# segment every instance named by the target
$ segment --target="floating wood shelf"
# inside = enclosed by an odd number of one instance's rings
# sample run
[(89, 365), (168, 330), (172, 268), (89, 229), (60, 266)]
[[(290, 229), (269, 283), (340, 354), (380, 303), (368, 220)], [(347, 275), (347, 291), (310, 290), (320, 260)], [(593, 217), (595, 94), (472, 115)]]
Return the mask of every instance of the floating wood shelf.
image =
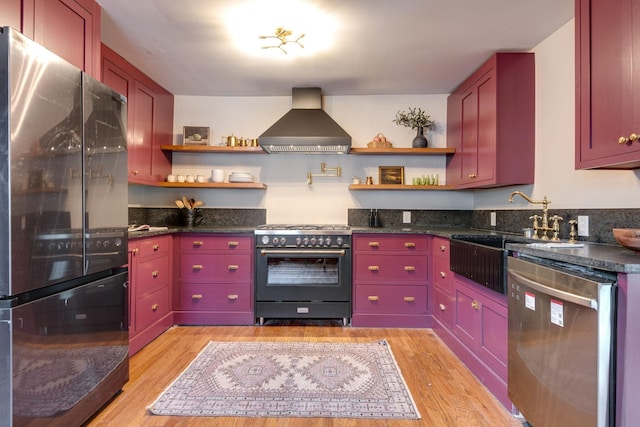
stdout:
[(455, 148), (389, 148), (355, 148), (351, 147), (349, 154), (360, 155), (432, 155), (455, 154)]
[(454, 190), (456, 186), (448, 185), (409, 185), (387, 184), (372, 185), (362, 184), (349, 184), (349, 190), (393, 190), (397, 191), (400, 190), (427, 191), (450, 190)]
[(180, 188), (199, 188), (222, 189), (252, 189), (263, 190), (267, 188), (267, 185), (263, 183), (204, 183), (177, 182), (160, 182), (155, 185), (159, 187)]
[(248, 147), (226, 146), (216, 146), (194, 145), (162, 145), (161, 149), (166, 151), (192, 153), (204, 153), (249, 154), (265, 154), (261, 147)]

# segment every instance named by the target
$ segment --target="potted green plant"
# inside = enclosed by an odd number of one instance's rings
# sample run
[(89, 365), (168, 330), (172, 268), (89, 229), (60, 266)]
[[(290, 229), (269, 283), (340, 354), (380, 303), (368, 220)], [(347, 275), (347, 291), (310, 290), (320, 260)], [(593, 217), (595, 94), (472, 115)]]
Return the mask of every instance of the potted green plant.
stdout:
[(428, 142), (424, 134), (424, 129), (434, 129), (436, 124), (425, 111), (418, 107), (411, 107), (406, 111), (402, 110), (397, 113), (395, 119), (392, 121), (399, 125), (412, 128), (413, 129), (417, 129), (417, 134), (412, 143), (412, 147), (417, 148), (422, 148), (427, 147)]

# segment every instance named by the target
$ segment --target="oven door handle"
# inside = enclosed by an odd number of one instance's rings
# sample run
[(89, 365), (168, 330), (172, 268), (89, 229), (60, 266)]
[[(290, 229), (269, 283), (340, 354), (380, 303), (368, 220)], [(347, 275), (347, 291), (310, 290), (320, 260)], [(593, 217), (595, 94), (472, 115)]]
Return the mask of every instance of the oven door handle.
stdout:
[(508, 271), (508, 274), (514, 278), (517, 281), (531, 288), (540, 292), (559, 299), (593, 309), (597, 311), (598, 309), (598, 301), (594, 299), (588, 298), (552, 288), (534, 281), (525, 277), (524, 276), (513, 271)]
[(344, 256), (347, 252), (343, 249), (314, 249), (310, 250), (300, 249), (293, 250), (281, 249), (261, 249), (260, 254), (264, 256), (265, 255), (273, 254), (284, 255), (337, 255)]

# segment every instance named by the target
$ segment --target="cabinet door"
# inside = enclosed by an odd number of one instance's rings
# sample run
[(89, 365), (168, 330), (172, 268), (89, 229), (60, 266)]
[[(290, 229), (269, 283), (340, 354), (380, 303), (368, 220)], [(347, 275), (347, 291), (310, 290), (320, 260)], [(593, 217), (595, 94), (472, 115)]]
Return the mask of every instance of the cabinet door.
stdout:
[(467, 91), (461, 100), (461, 151), (460, 155), (461, 159), (461, 183), (466, 183), (471, 182), (477, 177), (478, 167), (478, 159), (477, 155), (478, 145), (478, 93), (475, 87)]
[(19, 31), (22, 31), (22, 0), (0, 0), (0, 26), (9, 26)]
[(633, 0), (576, 0), (576, 76), (578, 87), (577, 95), (576, 168), (581, 169), (602, 167), (621, 168), (640, 168), (640, 139), (628, 140), (632, 134), (640, 135), (640, 100), (636, 99), (640, 91), (640, 47), (636, 41), (640, 39), (640, 26), (636, 25), (640, 17), (640, 8), (636, 7)]
[(132, 106), (133, 132), (129, 147), (129, 178), (145, 181), (151, 181), (153, 176), (152, 162), (153, 156), (153, 139), (155, 98), (155, 94), (141, 83), (137, 81), (134, 82), (133, 95), (136, 103)]
[[(33, 39), (57, 54), (69, 62), (93, 76), (99, 78), (100, 62), (99, 58), (100, 44), (100, 7), (92, 0), (35, 0), (33, 8)], [(25, 30), (29, 27), (25, 23)], [(27, 12), (24, 19), (28, 18)]]
[(495, 73), (493, 68), (487, 73), (462, 97), (462, 142), (461, 146), (462, 154), (462, 169), (461, 182), (477, 184), (494, 179), (495, 172), (496, 140), (496, 94)]

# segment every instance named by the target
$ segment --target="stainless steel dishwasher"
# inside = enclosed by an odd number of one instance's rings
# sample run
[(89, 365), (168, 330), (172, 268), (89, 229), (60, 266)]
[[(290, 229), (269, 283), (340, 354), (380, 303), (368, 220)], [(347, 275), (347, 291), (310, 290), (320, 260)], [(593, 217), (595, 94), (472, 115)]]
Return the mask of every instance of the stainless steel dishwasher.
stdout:
[(541, 259), (509, 256), (507, 268), (508, 296), (508, 397), (531, 426), (538, 427), (593, 426), (602, 427), (615, 425), (615, 387), (611, 384), (615, 379), (615, 320), (616, 278), (613, 274)]

